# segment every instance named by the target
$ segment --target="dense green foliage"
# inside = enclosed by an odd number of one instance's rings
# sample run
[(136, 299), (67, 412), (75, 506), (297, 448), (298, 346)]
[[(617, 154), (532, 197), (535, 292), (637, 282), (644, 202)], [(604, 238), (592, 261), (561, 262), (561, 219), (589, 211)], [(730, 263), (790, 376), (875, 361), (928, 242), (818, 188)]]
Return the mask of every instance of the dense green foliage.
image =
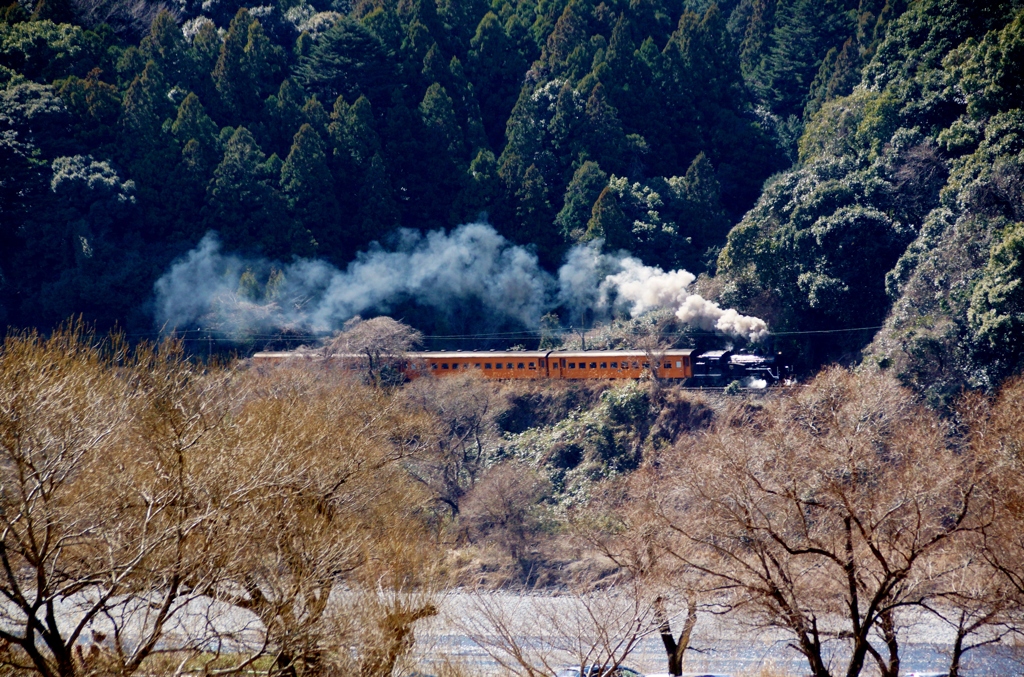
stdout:
[[(1019, 252), (1015, 224), (1021, 218), (1020, 111), (1021, 27), (1024, 16), (1014, 2), (957, 3), (928, 0), (915, 3), (897, 19), (863, 71), (862, 83), (852, 94), (825, 102), (809, 119), (799, 144), (799, 166), (770, 180), (756, 206), (730, 234), (719, 262), (719, 278), (726, 300), (767, 309), (774, 329), (821, 330), (885, 326), (867, 352), (884, 367), (893, 367), (904, 381), (927, 393), (937, 405), (945, 403), (964, 386), (991, 386), (1020, 368)], [(839, 334), (824, 347), (825, 357), (861, 350), (872, 331)], [(810, 360), (821, 359), (822, 352), (806, 353)]]
[(153, 281), (210, 230), (219, 231), (225, 250), (280, 261), (313, 256), (342, 267), (374, 241), (385, 242), (400, 226), (426, 232), (485, 217), (511, 241), (534, 247), (543, 265), (554, 268), (571, 245), (600, 238), (608, 250), (625, 249), (648, 264), (704, 272), (701, 290), (721, 303), (765, 318), (777, 332), (836, 332), (789, 344), (807, 368), (834, 359), (856, 360), (883, 323), (869, 354), (942, 402), (964, 385), (989, 386), (1021, 368), (1024, 324), (1018, 299), (1024, 22), (1017, 0), (723, 0), (717, 3), (695, 0), (284, 0), (248, 9), (228, 2), (180, 3), (158, 14), (154, 5), (128, 22), (119, 3), (39, 2), (9, 5), (0, 15), (0, 316), (9, 324), (51, 326), (71, 313), (148, 332)]
[[(116, 2), (105, 8), (82, 0), (39, 2), (6, 7), (0, 28), (3, 220), (0, 305), (7, 323), (48, 326), (74, 311), (101, 322), (149, 329), (145, 305), (156, 276), (209, 230), (217, 230), (227, 250), (279, 260), (315, 256), (343, 266), (361, 249), (401, 226), (421, 230), (451, 227), (485, 214), (500, 232), (519, 244), (533, 244), (545, 265), (556, 265), (569, 244), (600, 237), (653, 263), (702, 269), (710, 264), (730, 225), (754, 203), (763, 180), (789, 163), (799, 111), (812, 99), (841, 94), (828, 74), (837, 53), (868, 49), (897, 8), (849, 2), (822, 7), (803, 1), (710, 3), (679, 0), (503, 0), (467, 2), (286, 0), (247, 9), (225, 2), (176, 5), (156, 15), (156, 5), (126, 23)], [(785, 51), (792, 31), (813, 33), (813, 48), (796, 56)], [(71, 166), (83, 177), (75, 191), (59, 177)], [(808, 88), (816, 73), (827, 80), (824, 95)], [(118, 211), (109, 204), (113, 185), (119, 186)]]

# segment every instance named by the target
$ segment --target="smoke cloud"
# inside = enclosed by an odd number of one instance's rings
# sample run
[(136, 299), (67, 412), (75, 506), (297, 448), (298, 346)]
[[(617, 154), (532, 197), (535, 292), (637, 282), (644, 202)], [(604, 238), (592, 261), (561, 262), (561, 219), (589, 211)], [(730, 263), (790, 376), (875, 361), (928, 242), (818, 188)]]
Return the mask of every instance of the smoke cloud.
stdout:
[(323, 333), (339, 328), (352, 316), (374, 312), (384, 313), (407, 301), (443, 312), (458, 304), (471, 303), (482, 312), (527, 327), (536, 327), (543, 314), (558, 306), (578, 316), (588, 312), (606, 316), (626, 311), (634, 317), (655, 309), (673, 309), (681, 320), (706, 330), (757, 341), (768, 335), (765, 322), (719, 306), (689, 291), (696, 276), (684, 270), (664, 272), (627, 255), (602, 253), (600, 241), (571, 248), (556, 277), (542, 270), (533, 251), (510, 243), (486, 223), (463, 224), (449, 233), (402, 230), (389, 250), (375, 244), (342, 270), (322, 261), (301, 259), (284, 266), (263, 260), (248, 260), (222, 252), (218, 235), (209, 232), (195, 248), (172, 265), (156, 284), (156, 322), (167, 330), (201, 328), (228, 335), (257, 331), (286, 330)]
[(718, 304), (689, 291), (689, 287), (696, 279), (694, 275), (684, 270), (666, 272), (656, 267), (645, 266), (636, 258), (626, 257), (619, 261), (622, 269), (620, 273), (606, 277), (602, 289), (614, 289), (621, 301), (629, 304), (629, 313), (635, 317), (654, 309), (675, 309), (675, 314), (681, 321), (707, 331), (713, 331), (754, 341), (760, 341), (769, 335), (767, 324), (759, 318), (742, 315), (733, 309), (724, 309)]

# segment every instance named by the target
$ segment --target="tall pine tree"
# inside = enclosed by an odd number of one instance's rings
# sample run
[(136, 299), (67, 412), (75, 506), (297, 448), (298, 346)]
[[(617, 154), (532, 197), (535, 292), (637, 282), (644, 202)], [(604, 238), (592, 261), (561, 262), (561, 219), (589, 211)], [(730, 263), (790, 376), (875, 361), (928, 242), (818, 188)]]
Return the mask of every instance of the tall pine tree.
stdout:
[[(344, 261), (344, 252), (338, 225), (339, 207), (334, 195), (334, 180), (329, 171), (323, 141), (315, 129), (308, 123), (302, 125), (296, 134), (290, 151), (282, 167), (280, 185), (296, 228), (300, 228), (310, 232), (319, 246), (318, 252), (340, 263)], [(293, 249), (296, 254), (311, 256), (314, 252), (311, 248), (305, 252)]]

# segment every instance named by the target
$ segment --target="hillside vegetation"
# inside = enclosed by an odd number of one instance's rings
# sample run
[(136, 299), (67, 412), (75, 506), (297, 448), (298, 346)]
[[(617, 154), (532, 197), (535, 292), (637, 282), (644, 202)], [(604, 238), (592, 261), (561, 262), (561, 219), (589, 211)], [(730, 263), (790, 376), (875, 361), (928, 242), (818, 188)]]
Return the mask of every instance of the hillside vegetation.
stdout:
[[(624, 249), (651, 265), (706, 273), (701, 288), (722, 303), (764, 317), (775, 331), (853, 330), (788, 344), (806, 368), (834, 359), (855, 359), (861, 350), (940, 404), (965, 385), (990, 387), (1021, 366), (1018, 232), (1021, 17), (1015, 2), (740, 0), (712, 4), (692, 0), (461, 2), (281, 2), (249, 8), (223, 2), (158, 5), (41, 0), (34, 5), (11, 4), (0, 23), (0, 117), (4, 174), (0, 181), (0, 313), (9, 324), (48, 327), (77, 312), (105, 327), (117, 322), (139, 332), (151, 331), (153, 282), (173, 260), (215, 229), (228, 250), (279, 261), (313, 256), (342, 266), (373, 241), (385, 241), (396, 228), (448, 228), (484, 215), (510, 241), (533, 246), (544, 265), (555, 266), (572, 243), (601, 238), (609, 251)], [(275, 271), (250, 282), (250, 295), (272, 294)]]
[[(681, 675), (696, 622), (727, 615), (752, 632), (784, 636), (815, 677), (899, 676), (915, 627), (943, 628), (949, 677), (993, 644), (1013, 654), (1024, 623), (1024, 0), (265, 0), (16, 0), (0, 9), (0, 321), (7, 326), (0, 359), (0, 675), (256, 674), (463, 677), (471, 669), (431, 646), (431, 663), (416, 662), (425, 621), (473, 643), (512, 676), (544, 677), (565, 663), (619, 665), (644, 637), (660, 636), (670, 674)], [(691, 391), (648, 375), (634, 382), (500, 382), (465, 376), (405, 380), (396, 365), (422, 340), (436, 347), (567, 348), (763, 347), (794, 359), (801, 382), (793, 387)], [(289, 366), (265, 367), (227, 356), (288, 340), (323, 343)], [(366, 373), (335, 368), (330, 352), (366, 355)], [(468, 613), (446, 620), (444, 606), (457, 586)], [(514, 599), (531, 627), (519, 631), (504, 599)]]
[(1024, 630), (1023, 381), (1011, 378), (993, 398), (975, 393), (957, 402), (955, 422), (944, 421), (884, 370), (826, 369), (806, 386), (732, 395), (685, 391), (658, 382), (537, 384), (488, 381), (473, 374), (418, 380), (400, 387), (374, 384), (325, 358), (272, 367), (190, 361), (175, 341), (130, 349), (120, 335), (100, 338), (68, 325), (46, 338), (31, 333), (9, 334), (0, 347), (0, 590), (4, 598), (0, 671), (45, 676), (227, 674), (396, 676), (427, 668), (456, 676), (471, 670), (447, 649), (417, 642), (426, 621), (474, 644), (500, 665), (502, 674), (549, 676), (562, 664), (622, 663), (645, 637), (662, 634), (669, 670), (680, 675), (694, 623), (728, 614), (753, 635), (765, 629), (785, 634), (816, 677), (881, 673), (898, 677), (909, 634), (923, 622), (943, 628), (950, 677), (982, 646), (1013, 641)]
[[(52, 327), (72, 314), (139, 334), (154, 331), (153, 284), (173, 261), (215, 230), (225, 250), (271, 262), (313, 257), (342, 267), (373, 242), (390, 243), (402, 227), (422, 232), (485, 218), (509, 241), (528, 246), (552, 270), (573, 244), (597, 240), (665, 269), (687, 267), (705, 296), (765, 319), (775, 332), (832, 332), (782, 340), (805, 368), (866, 355), (942, 405), (963, 386), (991, 387), (1020, 368), (1019, 239), (1022, 15), (1015, 1), (893, 0), (604, 0), (395, 0), (285, 0), (258, 6), (216, 2), (127, 3), (114, 0), (40, 0), (6, 6), (0, 18), (0, 216), (0, 318), (14, 326)], [(276, 298), (282, 267), (250, 273), (238, 290), (242, 299)], [(409, 311), (426, 329), (472, 332), (474, 310), (451, 324)]]

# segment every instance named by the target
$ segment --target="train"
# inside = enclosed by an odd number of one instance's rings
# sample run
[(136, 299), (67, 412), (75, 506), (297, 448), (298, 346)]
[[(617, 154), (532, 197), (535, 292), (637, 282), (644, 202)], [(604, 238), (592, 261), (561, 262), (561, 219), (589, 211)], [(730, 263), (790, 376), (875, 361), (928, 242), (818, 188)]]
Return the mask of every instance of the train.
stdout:
[[(631, 350), (547, 351), (437, 351), (404, 353), (399, 360), (393, 360), (394, 368), (409, 380), (425, 376), (444, 377), (472, 371), (488, 379), (510, 380), (637, 379), (648, 375), (698, 386), (723, 386), (735, 381), (773, 385), (787, 378), (789, 371), (780, 354), (765, 355), (729, 350), (699, 351), (689, 349), (671, 350), (652, 352)], [(323, 358), (322, 354), (311, 352), (256, 352), (251, 359), (255, 365), (273, 365), (301, 358)], [(334, 367), (345, 370), (366, 371), (369, 363), (366, 354), (332, 354), (328, 359)]]

